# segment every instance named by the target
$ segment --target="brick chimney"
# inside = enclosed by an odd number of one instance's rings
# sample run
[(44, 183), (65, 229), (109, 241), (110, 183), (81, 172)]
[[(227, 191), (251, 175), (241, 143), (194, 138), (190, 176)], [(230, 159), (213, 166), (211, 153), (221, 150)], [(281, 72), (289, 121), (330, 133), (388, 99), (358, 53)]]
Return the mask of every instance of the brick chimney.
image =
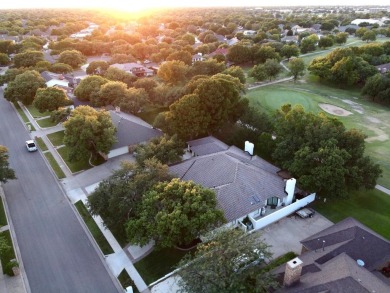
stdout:
[(300, 279), (301, 274), (303, 265), (303, 262), (297, 257), (293, 259), (286, 263), (283, 285), (285, 286), (289, 286), (299, 281)]

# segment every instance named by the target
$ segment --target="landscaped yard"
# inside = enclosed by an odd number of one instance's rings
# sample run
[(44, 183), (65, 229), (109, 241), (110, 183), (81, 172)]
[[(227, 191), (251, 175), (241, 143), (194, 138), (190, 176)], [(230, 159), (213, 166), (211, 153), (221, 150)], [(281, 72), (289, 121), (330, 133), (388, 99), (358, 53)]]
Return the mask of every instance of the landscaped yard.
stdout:
[(48, 118), (40, 119), (41, 120), (36, 120), (36, 121), (39, 125), (42, 128), (46, 128), (56, 126), (57, 124), (53, 122), (51, 118), (49, 116)]
[(91, 233), (94, 238), (99, 246), (104, 255), (106, 255), (110, 254), (114, 252), (110, 245), (99, 228), (94, 220), (81, 200), (77, 202), (76, 201), (75, 205), (79, 213), (83, 219)]
[(48, 152), (44, 154), (48, 161), (51, 167), (55, 173), (58, 178), (58, 179), (62, 179), (66, 177), (66, 176), (57, 162), (54, 158), (52, 154), (53, 153)]
[(341, 120), (348, 129), (355, 128), (362, 130), (368, 136), (366, 146), (366, 153), (375, 161), (381, 165), (383, 170), (383, 177), (379, 179), (378, 183), (390, 189), (390, 109), (366, 100), (360, 96), (359, 90), (355, 89), (341, 89), (319, 84), (321, 83), (303, 81), (298, 83), (290, 82), (286, 82), (259, 88), (249, 91), (246, 96), (250, 100), (250, 104), (260, 109), (269, 113), (274, 113), (274, 111), (284, 104), (289, 103), (293, 105), (300, 104), (308, 111), (317, 113), (323, 110), (317, 104), (324, 103), (334, 105), (340, 107), (353, 113), (352, 115), (346, 116), (337, 116), (328, 114)]
[(389, 214), (390, 200), (390, 196), (378, 190), (365, 191), (361, 191), (350, 193), (350, 198), (345, 200), (335, 199), (337, 200), (331, 200), (327, 199), (326, 203), (319, 199), (314, 202), (314, 208), (319, 212), (329, 219), (334, 222), (338, 222), (349, 216), (353, 217), (378, 233), (390, 240), (390, 218)]
[(88, 159), (75, 161), (74, 162), (70, 162), (68, 158), (69, 149), (68, 148), (64, 146), (65, 147), (58, 148), (57, 151), (60, 155), (71, 171), (73, 173), (89, 169), (93, 167), (89, 164)]
[(133, 290), (134, 293), (139, 293), (139, 292), (133, 281), (125, 269), (124, 268), (120, 274), (119, 273), (118, 279), (121, 284), (123, 288), (124, 289), (125, 289), (130, 286), (132, 286)]
[(36, 136), (35, 141), (38, 145), (38, 147), (42, 150), (40, 151), (44, 151), (48, 150), (47, 146), (46, 145), (41, 137), (37, 137)]
[(11, 248), (9, 250), (5, 251), (6, 252), (0, 255), (0, 256), (2, 268), (4, 274), (13, 275), (12, 268), (6, 266), (12, 260), (16, 258), (14, 250), (10, 233), (10, 231), (8, 230), (1, 233), (0, 232), (0, 237), (3, 237), (6, 241), (7, 245)]
[(26, 106), (26, 107), (30, 113), (32, 117), (37, 118), (43, 117), (50, 116), (50, 112), (47, 111), (43, 113), (40, 113), (37, 108), (36, 108), (32, 105), (28, 105), (30, 106)]
[(47, 135), (48, 139), (50, 140), (54, 147), (55, 146), (59, 146), (63, 145), (64, 131), (65, 130), (53, 133)]
[(190, 253), (191, 252), (186, 252), (173, 248), (167, 249), (155, 250), (150, 254), (141, 260), (134, 264), (135, 267), (145, 281), (147, 285), (155, 281), (169, 273), (173, 271), (176, 267), (180, 260), (184, 257), (186, 253)]

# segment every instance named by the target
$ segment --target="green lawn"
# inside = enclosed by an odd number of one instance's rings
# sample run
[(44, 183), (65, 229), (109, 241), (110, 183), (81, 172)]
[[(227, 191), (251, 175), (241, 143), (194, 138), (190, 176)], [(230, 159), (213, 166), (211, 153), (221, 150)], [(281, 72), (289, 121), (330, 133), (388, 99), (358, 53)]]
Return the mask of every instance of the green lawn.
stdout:
[(60, 167), (57, 162), (54, 158), (52, 154), (53, 153), (48, 152), (44, 154), (48, 161), (51, 167), (55, 173), (58, 178), (58, 179), (62, 179), (66, 177), (66, 176)]
[(82, 201), (77, 201), (75, 205), (79, 213), (83, 219), (92, 235), (96, 241), (104, 255), (109, 255), (107, 254), (115, 253), (114, 252), (110, 245), (88, 211)]
[(26, 106), (26, 107), (30, 113), (32, 117), (37, 118), (43, 117), (50, 116), (50, 112), (47, 111), (43, 113), (40, 113), (37, 108), (36, 108), (32, 105), (28, 105), (30, 106)]
[(36, 120), (36, 121), (39, 125), (41, 128), (45, 128), (52, 127), (58, 125), (55, 122), (54, 123), (50, 117), (49, 118), (39, 119), (41, 120)]
[(338, 222), (349, 216), (353, 217), (378, 233), (390, 240), (390, 219), (389, 214), (390, 200), (390, 196), (378, 190), (362, 191), (350, 193), (350, 198), (346, 200), (337, 199), (333, 200), (328, 199), (326, 203), (320, 200), (316, 200), (314, 206), (315, 209), (333, 222)]
[(58, 146), (63, 145), (64, 131), (65, 130), (53, 133), (47, 135), (48, 139), (50, 140), (53, 145), (54, 146)]
[(0, 227), (5, 226), (8, 224), (3, 203), (3, 201), (0, 197)]
[(128, 274), (126, 270), (124, 268), (120, 274), (119, 273), (118, 279), (121, 284), (124, 290), (125, 289), (129, 286), (132, 286), (133, 290), (134, 293), (139, 293), (139, 292), (134, 282)]
[(93, 167), (89, 164), (88, 159), (76, 161), (74, 162), (70, 162), (68, 158), (69, 149), (68, 148), (64, 146), (65, 147), (58, 148), (57, 150), (60, 155), (67, 165), (73, 174), (80, 171), (85, 170), (92, 168)]
[(48, 150), (47, 146), (46, 145), (41, 137), (36, 137), (35, 140), (38, 145), (38, 147), (42, 150), (40, 151), (44, 151)]
[(8, 230), (1, 233), (0, 232), (0, 237), (4, 237), (6, 241), (6, 242), (11, 248), (3, 254), (0, 255), (1, 263), (3, 271), (4, 274), (13, 275), (12, 268), (7, 268), (7, 265), (10, 261), (11, 260), (16, 258), (14, 250), (10, 233), (10, 231)]
[(186, 252), (172, 248), (167, 249), (155, 250), (147, 256), (141, 260), (134, 264), (135, 267), (142, 277), (147, 284), (151, 283), (171, 272), (175, 269), (180, 260), (184, 257), (186, 253), (190, 253), (191, 252)]
[(368, 137), (366, 145), (366, 153), (375, 161), (380, 164), (383, 170), (383, 177), (378, 180), (378, 183), (390, 189), (390, 109), (375, 103), (368, 101), (361, 97), (359, 89), (342, 89), (324, 85), (317, 82), (297, 82), (296, 84), (292, 82), (286, 82), (259, 88), (246, 92), (251, 105), (269, 113), (274, 113), (274, 111), (284, 104), (289, 103), (293, 105), (300, 104), (308, 111), (316, 113), (322, 111), (318, 104), (321, 103), (326, 103), (338, 106), (353, 113), (354, 114), (345, 117), (337, 116), (331, 116), (338, 118), (348, 129), (353, 128), (359, 129), (365, 133)]
[(16, 101), (13, 103), (19, 114), (24, 122), (27, 123), (29, 122), (29, 120), (24, 112)]

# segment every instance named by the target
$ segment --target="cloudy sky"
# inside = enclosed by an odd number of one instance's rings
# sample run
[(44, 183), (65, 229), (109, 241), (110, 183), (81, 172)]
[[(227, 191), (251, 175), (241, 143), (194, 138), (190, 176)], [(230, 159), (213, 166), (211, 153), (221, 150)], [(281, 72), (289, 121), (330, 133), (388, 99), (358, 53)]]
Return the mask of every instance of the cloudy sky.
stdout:
[(314, 5), (375, 5), (379, 6), (390, 5), (389, 0), (373, 0), (371, 3), (366, 0), (323, 0), (319, 1), (305, 0), (276, 0), (270, 1), (248, 0), (229, 0), (197, 0), (193, 1), (173, 0), (146, 0), (136, 1), (116, 0), (65, 0), (61, 1), (49, 0), (40, 0), (36, 1), (32, 0), (3, 0), (1, 4), (0, 9), (19, 8), (104, 8), (112, 8), (121, 10), (134, 11), (146, 8), (155, 8), (163, 6), (176, 7), (201, 6), (267, 6), (284, 5), (282, 6), (295, 5), (303, 6)]

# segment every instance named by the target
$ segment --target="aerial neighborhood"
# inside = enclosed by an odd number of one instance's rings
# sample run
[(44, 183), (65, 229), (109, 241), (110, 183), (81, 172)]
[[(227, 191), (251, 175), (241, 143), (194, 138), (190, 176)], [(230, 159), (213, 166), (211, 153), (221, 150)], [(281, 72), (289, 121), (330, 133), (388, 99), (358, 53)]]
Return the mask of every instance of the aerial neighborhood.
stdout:
[(69, 4), (67, 8), (24, 6), (0, 10), (0, 266), (0, 292), (103, 292), (152, 292), (156, 293), (193, 292), (285, 292), (298, 293), (390, 292), (390, 6), (329, 6), (261, 6), (176, 7), (139, 10), (111, 6), (77, 9)]

